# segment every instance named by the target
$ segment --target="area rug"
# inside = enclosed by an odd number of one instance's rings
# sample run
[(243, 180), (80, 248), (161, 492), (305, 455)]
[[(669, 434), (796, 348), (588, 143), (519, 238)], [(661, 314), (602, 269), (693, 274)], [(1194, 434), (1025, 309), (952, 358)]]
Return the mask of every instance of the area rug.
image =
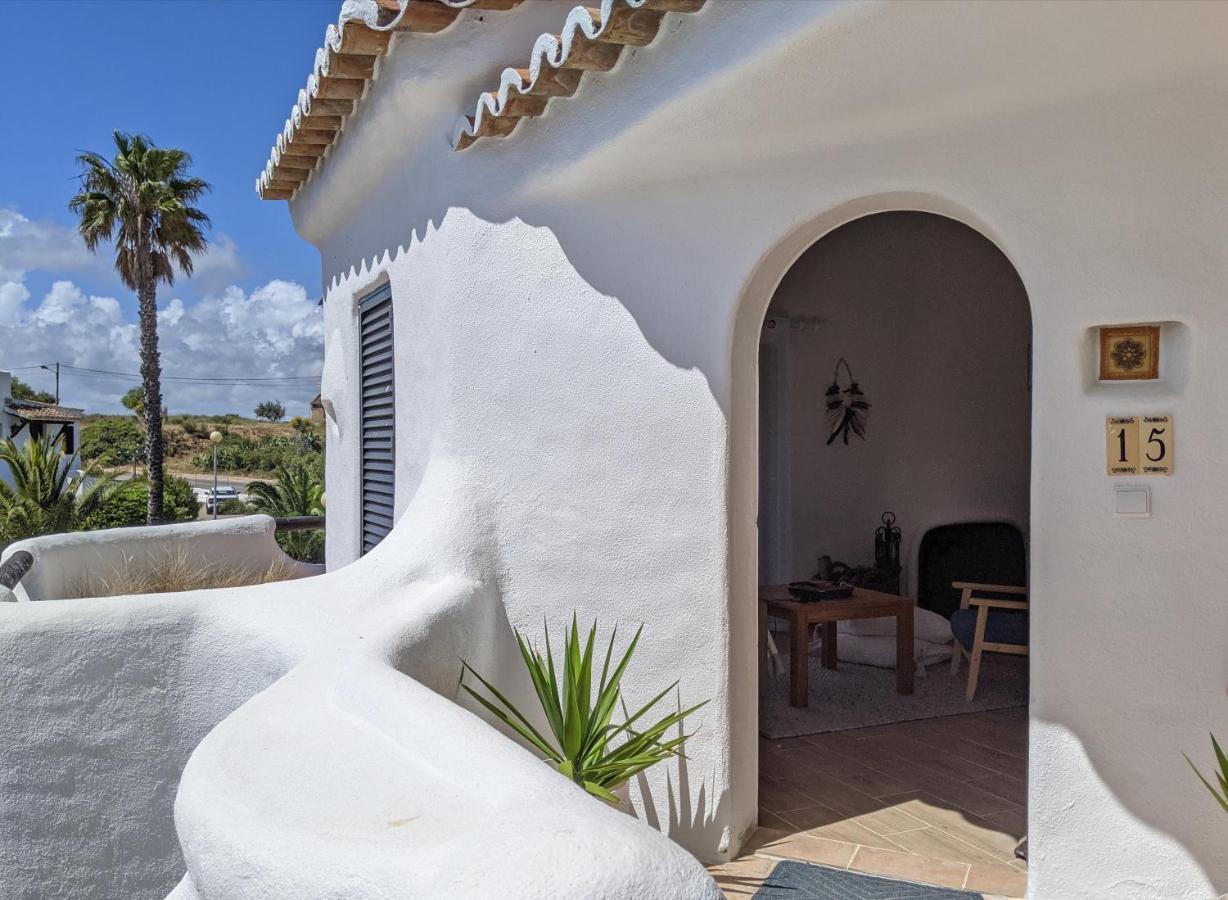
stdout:
[(837, 670), (823, 669), (816, 657), (809, 661), (809, 707), (796, 709), (789, 704), (789, 677), (787, 663), (782, 674), (762, 676), (760, 684), (760, 732), (765, 738), (775, 739), (1026, 705), (1028, 697), (1027, 657), (986, 655), (983, 659), (977, 694), (971, 703), (965, 702), (968, 663), (964, 661), (958, 674), (951, 676), (948, 663), (929, 667), (925, 675), (914, 678), (915, 693), (903, 696), (895, 691), (895, 670), (841, 663)]
[(773, 870), (754, 896), (754, 900), (982, 900), (983, 894), (956, 889), (930, 886), (791, 861), (782, 861)]

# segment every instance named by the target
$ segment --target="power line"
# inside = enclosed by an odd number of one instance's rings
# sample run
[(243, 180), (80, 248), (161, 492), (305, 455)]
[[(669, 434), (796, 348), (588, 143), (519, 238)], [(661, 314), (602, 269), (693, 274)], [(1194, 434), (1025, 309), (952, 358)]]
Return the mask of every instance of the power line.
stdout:
[[(189, 384), (232, 386), (255, 385), (278, 386), (305, 386), (320, 382), (320, 376), (266, 376), (232, 377), (180, 376), (167, 376), (163, 375), (161, 381)], [(143, 377), (138, 373), (128, 373), (62, 364), (61, 368), (68, 374), (75, 374), (79, 377), (94, 378), (116, 378), (139, 381)], [(20, 368), (40, 368), (39, 366)]]

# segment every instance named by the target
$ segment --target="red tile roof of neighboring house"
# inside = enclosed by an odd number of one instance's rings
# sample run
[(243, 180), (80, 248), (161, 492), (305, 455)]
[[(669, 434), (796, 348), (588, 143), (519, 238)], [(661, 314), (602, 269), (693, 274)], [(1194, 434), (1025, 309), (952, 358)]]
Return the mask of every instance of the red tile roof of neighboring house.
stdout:
[[(465, 9), (507, 12), (523, 0), (365, 0), (345, 4), (338, 25), (330, 25), (312, 71), (256, 185), (257, 193), (266, 200), (290, 200), (327, 153), (374, 76), (376, 60), (387, 52), (394, 32), (437, 33), (452, 24)], [(616, 65), (624, 46), (645, 46), (656, 38), (662, 17), (669, 12), (696, 12), (706, 0), (593, 0), (596, 7), (572, 6), (558, 34), (542, 34), (533, 45), (527, 68), (505, 68), (498, 89), (479, 95), (473, 116), (463, 116), (454, 137), (454, 149), (463, 150), (482, 137), (507, 136), (522, 119), (542, 115), (551, 98), (572, 96), (586, 71), (608, 71)]]
[(85, 410), (21, 399), (9, 398), (5, 402), (6, 411), (10, 414), (30, 421), (73, 422), (81, 420)]

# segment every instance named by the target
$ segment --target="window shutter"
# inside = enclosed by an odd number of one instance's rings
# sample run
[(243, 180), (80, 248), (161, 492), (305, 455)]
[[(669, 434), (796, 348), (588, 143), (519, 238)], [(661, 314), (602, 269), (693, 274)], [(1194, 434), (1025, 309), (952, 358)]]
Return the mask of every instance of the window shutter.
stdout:
[(387, 284), (363, 299), (359, 304), (360, 361), (362, 553), (366, 553), (380, 542), (393, 527), (395, 469), (393, 316), (391, 288)]

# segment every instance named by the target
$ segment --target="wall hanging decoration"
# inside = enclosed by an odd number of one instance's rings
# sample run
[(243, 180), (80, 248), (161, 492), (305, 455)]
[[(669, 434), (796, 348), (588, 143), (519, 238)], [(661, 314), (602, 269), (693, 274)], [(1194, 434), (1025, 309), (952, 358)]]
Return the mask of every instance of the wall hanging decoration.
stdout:
[[(837, 362), (832, 383), (826, 392), (826, 406), (828, 422), (831, 431), (826, 444), (830, 445), (838, 438), (842, 438), (844, 443), (848, 445), (850, 432), (854, 433), (864, 440), (866, 423), (871, 404), (867, 401), (846, 360), (842, 356)], [(840, 382), (840, 367), (843, 365), (847, 378), (847, 385), (842, 388)]]
[(1101, 381), (1152, 380), (1159, 379), (1160, 327), (1155, 325), (1134, 325), (1130, 326), (1105, 326), (1099, 328), (1100, 346), (1099, 377)]

